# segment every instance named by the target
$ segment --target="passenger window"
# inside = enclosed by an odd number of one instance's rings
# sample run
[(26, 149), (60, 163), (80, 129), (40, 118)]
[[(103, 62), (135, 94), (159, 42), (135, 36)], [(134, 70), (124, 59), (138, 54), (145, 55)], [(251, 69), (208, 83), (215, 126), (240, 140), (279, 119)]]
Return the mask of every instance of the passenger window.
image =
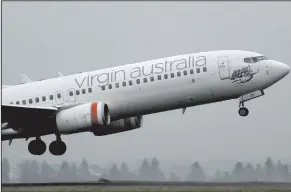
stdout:
[(25, 105), (26, 103), (25, 99), (24, 101), (23, 99), (22, 104)]
[(53, 95), (50, 95), (50, 100), (53, 100)]
[(11, 104), (13, 104), (13, 102), (8, 103)]
[(147, 78), (145, 78), (142, 80), (146, 83), (147, 82)]
[(39, 98), (37, 96), (35, 99), (36, 103), (40, 102), (39, 101)]
[(190, 74), (194, 74), (194, 70), (192, 69), (190, 69)]
[(136, 83), (139, 84), (140, 84), (140, 79), (136, 79)]
[(181, 76), (181, 72), (179, 70), (177, 73), (178, 78), (179, 77)]
[(33, 103), (32, 99), (29, 99), (29, 103), (32, 104)]
[(114, 84), (116, 85), (116, 88), (119, 88), (119, 83)]
[(133, 84), (132, 80), (129, 80), (129, 85), (131, 86)]
[(108, 86), (109, 89), (112, 89), (112, 85), (110, 83)]
[(124, 82), (122, 84), (124, 88), (126, 86), (126, 82)]
[(203, 72), (206, 72), (207, 70), (207, 68), (205, 67), (203, 67)]
[(159, 75), (157, 76), (158, 80), (161, 80), (161, 75)]
[(187, 71), (185, 69), (183, 72), (184, 76), (188, 75), (187, 74)]
[(16, 104), (19, 105), (21, 103), (18, 101), (16, 101)]
[(44, 95), (42, 98), (42, 101), (46, 101), (46, 97)]
[(200, 68), (196, 68), (196, 72), (199, 73), (200, 73)]
[(174, 73), (171, 73), (171, 78), (174, 78)]
[(76, 90), (76, 95), (80, 95), (80, 91), (78, 90)]
[(153, 76), (149, 78), (151, 79), (149, 80), (154, 81), (154, 77)]
[(69, 94), (69, 96), (73, 96), (73, 91), (70, 91)]
[(168, 74), (164, 74), (164, 79), (168, 79)]
[(105, 86), (101, 86), (101, 89), (104, 91), (105, 90)]
[(59, 92), (57, 95), (57, 98), (61, 99), (59, 98), (61, 98), (61, 94)]
[(86, 94), (86, 90), (84, 89), (82, 89), (82, 94)]
[(91, 93), (92, 93), (92, 88), (88, 88), (88, 92)]

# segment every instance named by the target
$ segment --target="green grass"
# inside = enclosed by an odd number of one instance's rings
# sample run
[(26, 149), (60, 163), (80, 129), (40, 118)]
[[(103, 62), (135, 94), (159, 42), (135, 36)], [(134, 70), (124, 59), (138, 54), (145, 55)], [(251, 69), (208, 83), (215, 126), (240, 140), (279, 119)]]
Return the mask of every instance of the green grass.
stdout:
[(184, 186), (178, 187), (170, 187), (164, 186), (160, 187), (156, 186), (124, 186), (120, 187), (114, 186), (83, 186), (85, 187), (79, 186), (64, 186), (60, 187), (2, 187), (2, 192), (14, 192), (18, 191), (27, 192), (88, 192), (117, 192), (291, 192), (291, 187), (234, 187), (191, 187), (187, 186), (183, 187)]

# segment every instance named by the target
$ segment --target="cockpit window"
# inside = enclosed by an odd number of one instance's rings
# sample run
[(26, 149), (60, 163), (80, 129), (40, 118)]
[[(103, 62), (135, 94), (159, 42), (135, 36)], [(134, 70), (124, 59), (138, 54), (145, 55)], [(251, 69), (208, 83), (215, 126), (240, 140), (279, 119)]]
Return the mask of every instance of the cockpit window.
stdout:
[(254, 57), (244, 58), (244, 62), (247, 63), (256, 63), (263, 60), (269, 60), (264, 56), (256, 56), (258, 57)]
[(250, 58), (244, 58), (244, 62), (247, 63), (253, 63), (252, 59)]

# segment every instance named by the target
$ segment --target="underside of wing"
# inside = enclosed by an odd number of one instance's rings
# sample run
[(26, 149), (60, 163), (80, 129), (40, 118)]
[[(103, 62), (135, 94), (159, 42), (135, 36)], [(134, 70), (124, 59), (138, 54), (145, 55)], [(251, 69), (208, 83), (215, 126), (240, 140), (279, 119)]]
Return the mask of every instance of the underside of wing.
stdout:
[(38, 118), (50, 116), (54, 114), (58, 109), (54, 107), (48, 107), (30, 106), (16, 105), (10, 104), (6, 104), (1, 106), (2, 116), (1, 121), (3, 123), (9, 123), (9, 121), (18, 121), (21, 119), (36, 119)]
[[(1, 111), (2, 109), (1, 115), (1, 119), (2, 127), (1, 125), (2, 133), (1, 131), (2, 139), (3, 140), (7, 140), (10, 138), (18, 138), (22, 137), (31, 130), (28, 129), (33, 128), (34, 125), (47, 124), (46, 121), (50, 116), (54, 116), (58, 109), (53, 107), (45, 107), (33, 106), (13, 105), (7, 104), (1, 106)], [(32, 131), (35, 132), (35, 130)]]

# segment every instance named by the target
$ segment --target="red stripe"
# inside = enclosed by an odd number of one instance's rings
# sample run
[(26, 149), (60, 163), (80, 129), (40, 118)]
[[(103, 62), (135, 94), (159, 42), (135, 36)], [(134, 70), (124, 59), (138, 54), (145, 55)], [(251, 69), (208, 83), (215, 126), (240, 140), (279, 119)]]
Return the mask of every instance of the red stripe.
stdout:
[(98, 103), (97, 102), (93, 102), (95, 103), (92, 103), (91, 108), (91, 115), (92, 123), (97, 123), (98, 122), (97, 115), (97, 107)]

